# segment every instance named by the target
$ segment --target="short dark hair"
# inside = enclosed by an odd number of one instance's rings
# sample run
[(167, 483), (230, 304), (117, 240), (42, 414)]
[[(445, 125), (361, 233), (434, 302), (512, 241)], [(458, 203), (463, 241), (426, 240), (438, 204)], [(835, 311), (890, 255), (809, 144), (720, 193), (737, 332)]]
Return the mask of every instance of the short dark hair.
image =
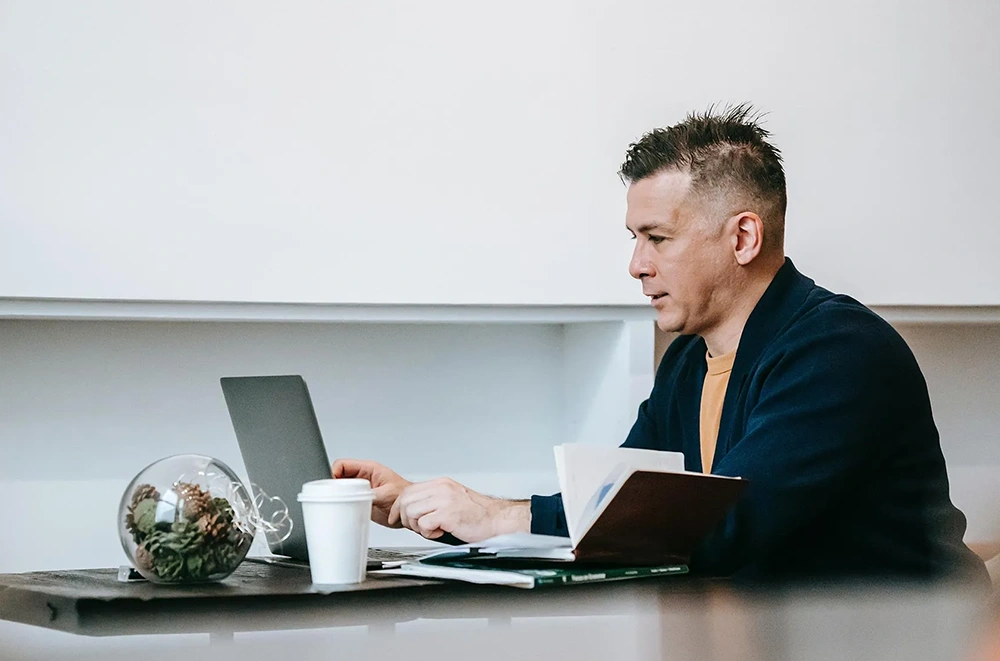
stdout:
[(780, 151), (767, 141), (771, 134), (759, 125), (760, 115), (747, 103), (717, 111), (712, 106), (705, 113), (690, 113), (683, 122), (666, 128), (654, 129), (629, 146), (619, 174), (624, 183), (635, 182), (668, 170), (676, 170), (690, 174), (692, 180), (691, 191), (706, 198), (729, 195), (740, 203), (755, 206), (738, 210), (755, 212), (765, 221), (765, 243), (774, 247), (782, 245), (787, 202), (785, 178)]

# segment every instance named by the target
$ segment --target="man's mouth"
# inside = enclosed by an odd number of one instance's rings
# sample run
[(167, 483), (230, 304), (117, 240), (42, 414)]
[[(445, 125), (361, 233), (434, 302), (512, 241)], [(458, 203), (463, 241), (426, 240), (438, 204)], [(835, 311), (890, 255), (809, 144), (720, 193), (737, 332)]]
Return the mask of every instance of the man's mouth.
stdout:
[(651, 302), (654, 302), (668, 295), (665, 293), (661, 294), (648, 294), (649, 298), (650, 296)]

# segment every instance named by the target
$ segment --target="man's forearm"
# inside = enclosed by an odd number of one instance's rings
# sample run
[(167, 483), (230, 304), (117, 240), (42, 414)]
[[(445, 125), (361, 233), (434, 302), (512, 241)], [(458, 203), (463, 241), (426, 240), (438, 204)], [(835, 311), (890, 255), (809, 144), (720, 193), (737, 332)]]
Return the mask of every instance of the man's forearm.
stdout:
[(530, 532), (531, 526), (531, 505), (529, 500), (501, 500), (497, 499), (497, 508), (493, 516), (494, 535), (498, 535), (522, 532)]

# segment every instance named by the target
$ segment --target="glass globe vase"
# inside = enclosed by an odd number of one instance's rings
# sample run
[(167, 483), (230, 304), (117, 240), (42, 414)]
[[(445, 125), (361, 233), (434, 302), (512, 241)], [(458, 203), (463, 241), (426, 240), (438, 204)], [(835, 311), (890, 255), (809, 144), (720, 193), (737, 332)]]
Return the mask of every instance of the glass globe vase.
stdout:
[(132, 564), (143, 577), (156, 584), (197, 583), (220, 580), (230, 575), (243, 560), (253, 542), (256, 526), (253, 502), (243, 484), (232, 470), (221, 461), (204, 455), (184, 454), (158, 460), (141, 471), (126, 488), (119, 505), (118, 526), (121, 543)]

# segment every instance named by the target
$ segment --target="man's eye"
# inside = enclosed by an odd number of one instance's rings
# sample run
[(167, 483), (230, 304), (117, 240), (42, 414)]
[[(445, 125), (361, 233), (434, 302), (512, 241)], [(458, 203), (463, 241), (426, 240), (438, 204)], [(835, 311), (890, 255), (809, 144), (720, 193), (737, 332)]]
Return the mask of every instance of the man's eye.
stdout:
[(665, 240), (665, 237), (653, 235), (650, 235), (649, 238), (650, 242), (654, 244), (658, 244)]

